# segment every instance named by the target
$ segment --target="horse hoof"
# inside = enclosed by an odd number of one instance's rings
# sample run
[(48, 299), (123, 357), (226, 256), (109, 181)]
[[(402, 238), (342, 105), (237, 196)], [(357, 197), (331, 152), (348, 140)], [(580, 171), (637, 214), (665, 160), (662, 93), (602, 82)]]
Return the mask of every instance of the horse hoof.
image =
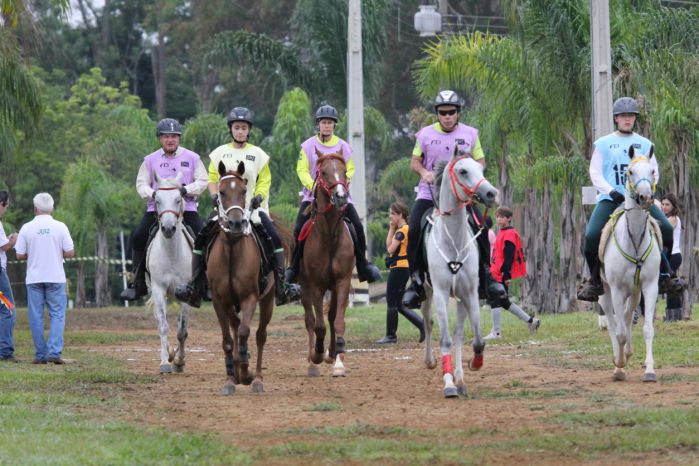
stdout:
[(252, 391), (255, 393), (260, 393), (264, 392), (263, 382), (260, 380), (255, 380), (252, 384)]
[(446, 398), (454, 398), (459, 396), (458, 391), (456, 386), (451, 386), (449, 387), (445, 387), (443, 391), (445, 399)]
[(241, 383), (244, 385), (251, 385), (254, 379), (252, 376), (241, 377)]
[(172, 366), (169, 364), (161, 364), (159, 370), (160, 373), (163, 374), (172, 373)]
[(616, 381), (625, 381), (626, 379), (626, 373), (624, 372), (615, 372), (613, 375), (613, 380)]
[(467, 388), (465, 384), (458, 384), (457, 387), (457, 391), (458, 395), (463, 397), (467, 397)]
[(236, 390), (235, 385), (231, 383), (228, 383), (224, 385), (222, 392), (223, 395), (228, 396), (232, 395), (234, 394)]
[(184, 364), (173, 364), (172, 366), (173, 372), (178, 373), (183, 373), (184, 369)]
[(426, 368), (432, 370), (436, 368), (437, 366), (437, 360), (433, 358), (431, 361), (425, 361)]
[(479, 370), (483, 367), (484, 358), (482, 354), (480, 355), (476, 355), (469, 361), (468, 365), (470, 370), (475, 371)]
[(346, 375), (346, 370), (343, 366), (342, 368), (334, 368), (332, 373), (333, 377), (345, 377)]
[(319, 368), (315, 365), (309, 365), (307, 372), (307, 376), (310, 377), (316, 377), (320, 376), (320, 372)]
[(324, 355), (323, 353), (313, 352), (310, 359), (314, 364), (318, 364), (322, 363), (324, 359)]
[(655, 373), (645, 373), (643, 378), (643, 382), (657, 382), (657, 378)]

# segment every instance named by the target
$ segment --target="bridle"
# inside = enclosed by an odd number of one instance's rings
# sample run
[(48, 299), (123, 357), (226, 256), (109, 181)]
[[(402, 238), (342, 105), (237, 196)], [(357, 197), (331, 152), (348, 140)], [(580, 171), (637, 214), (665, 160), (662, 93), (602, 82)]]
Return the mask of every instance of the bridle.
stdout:
[[(637, 204), (640, 204), (640, 197), (637, 189), (637, 185), (642, 182), (647, 182), (651, 187), (652, 194), (656, 192), (656, 183), (647, 178), (642, 178), (634, 182), (628, 174), (634, 164), (642, 161), (649, 162), (648, 158), (644, 156), (638, 156), (633, 159), (630, 163), (627, 169), (627, 180), (630, 194)], [(650, 208), (650, 204), (646, 209)]]
[[(346, 163), (344, 158), (334, 154), (330, 154), (318, 159), (316, 178), (314, 183), (315, 187), (314, 191), (320, 188), (325, 192), (329, 200), (329, 205), (322, 211), (318, 211), (321, 213), (329, 212), (335, 205), (333, 200), (332, 189), (339, 185), (343, 186), (349, 194), (349, 183), (347, 179), (343, 180), (337, 180), (329, 184), (325, 180), (322, 176), (322, 167), (324, 163), (332, 159), (340, 161), (346, 169)], [(344, 212), (345, 206), (340, 209)]]
[[(473, 188), (468, 187), (465, 183), (461, 182), (454, 170), (455, 164), (459, 161), (466, 158), (465, 156), (452, 158), (445, 170), (447, 170), (452, 191), (455, 197), (458, 202), (457, 206), (452, 209), (445, 211), (440, 210), (438, 206), (435, 203), (435, 211), (442, 216), (447, 216), (451, 214), (451, 212), (469, 205), (485, 178), (483, 177), (477, 182)], [(460, 188), (464, 195), (464, 197), (460, 196), (459, 189)], [(487, 208), (484, 215), (487, 216), (488, 210)], [(432, 191), (433, 199), (435, 198), (434, 193)]]
[[(158, 217), (158, 222), (161, 223), (161, 218), (164, 214), (169, 213), (174, 214), (178, 222), (182, 214), (184, 207), (184, 203), (181, 202), (179, 212), (171, 209), (167, 209), (162, 211), (157, 211)], [(162, 191), (179, 190), (179, 187), (170, 187), (160, 188), (160, 187), (155, 190), (157, 191)], [(156, 211), (157, 209), (157, 202), (156, 204)]]
[[(227, 225), (230, 220), (228, 216), (229, 212), (236, 210), (239, 210), (243, 216), (244, 220), (247, 220), (247, 225), (241, 234), (248, 235), (251, 231), (249, 215), (245, 208), (238, 205), (233, 205), (227, 208), (224, 208), (220, 195), (217, 201), (218, 215), (218, 224), (225, 233), (230, 234), (231, 232)], [(235, 179), (245, 183), (245, 179), (241, 176), (237, 174), (231, 174), (221, 177), (218, 181), (218, 189), (220, 193), (221, 184), (224, 180), (231, 179)]]

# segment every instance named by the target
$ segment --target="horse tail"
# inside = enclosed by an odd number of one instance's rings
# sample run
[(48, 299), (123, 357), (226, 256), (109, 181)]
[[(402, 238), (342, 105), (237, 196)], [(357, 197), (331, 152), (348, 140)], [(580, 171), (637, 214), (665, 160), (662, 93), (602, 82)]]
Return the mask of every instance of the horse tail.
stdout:
[(283, 221), (282, 219), (274, 214), (269, 214), (281, 239), (284, 251), (285, 257), (289, 257), (293, 249), (295, 243), (295, 239), (291, 230)]

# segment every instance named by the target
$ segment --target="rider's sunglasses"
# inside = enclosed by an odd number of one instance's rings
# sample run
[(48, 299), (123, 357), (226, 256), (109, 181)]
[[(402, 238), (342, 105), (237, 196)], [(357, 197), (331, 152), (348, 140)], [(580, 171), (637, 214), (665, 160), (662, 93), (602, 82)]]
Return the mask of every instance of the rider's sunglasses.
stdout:
[(451, 109), (453, 110), (438, 110), (438, 114), (441, 116), (449, 116), (453, 115), (457, 113), (457, 110), (455, 109)]

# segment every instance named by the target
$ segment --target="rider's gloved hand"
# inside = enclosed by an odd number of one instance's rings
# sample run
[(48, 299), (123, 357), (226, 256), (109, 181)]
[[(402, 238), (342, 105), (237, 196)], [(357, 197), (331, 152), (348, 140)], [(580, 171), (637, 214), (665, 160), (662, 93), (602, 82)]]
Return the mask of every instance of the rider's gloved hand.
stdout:
[(187, 190), (185, 186), (181, 186), (179, 189), (181, 196), (184, 197), (187, 195)]
[(218, 194), (213, 194), (212, 196), (211, 194), (212, 206), (214, 209), (218, 208), (218, 204), (219, 196)]
[(612, 190), (609, 194), (609, 195), (615, 203), (620, 204), (624, 202), (625, 200), (625, 196), (621, 193), (615, 190)]
[(155, 201), (155, 197), (156, 197), (157, 190), (154, 190), (151, 196), (151, 198), (154, 202)]
[(259, 208), (263, 200), (263, 196), (259, 194), (252, 198), (251, 203), (251, 210), (255, 210), (255, 209)]

